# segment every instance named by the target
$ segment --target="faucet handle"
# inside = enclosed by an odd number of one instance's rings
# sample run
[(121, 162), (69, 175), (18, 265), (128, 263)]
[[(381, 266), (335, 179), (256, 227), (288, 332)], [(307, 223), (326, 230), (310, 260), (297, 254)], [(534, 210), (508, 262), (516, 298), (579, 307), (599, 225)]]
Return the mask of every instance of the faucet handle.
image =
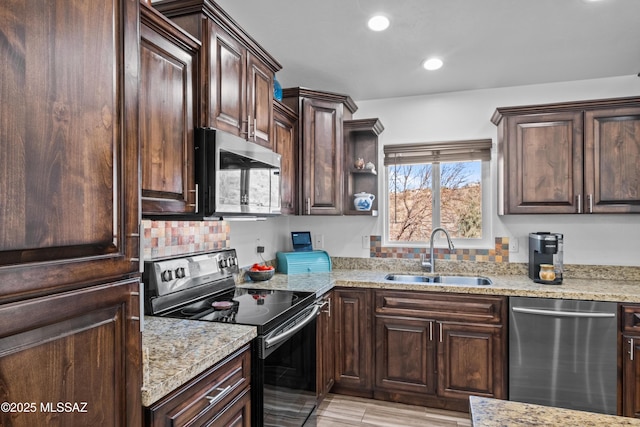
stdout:
[(421, 259), (421, 265), (423, 269), (430, 270), (432, 265), (431, 262), (431, 260), (427, 261), (426, 259), (426, 255), (427, 254), (423, 253), (420, 255)]

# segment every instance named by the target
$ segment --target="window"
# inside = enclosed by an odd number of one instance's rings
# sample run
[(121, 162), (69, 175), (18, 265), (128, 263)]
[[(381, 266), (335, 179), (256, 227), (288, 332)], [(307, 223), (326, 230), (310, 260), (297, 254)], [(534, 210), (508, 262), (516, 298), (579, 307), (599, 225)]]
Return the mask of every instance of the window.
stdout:
[(489, 175), (489, 167), (491, 140), (474, 141), (389, 145), (384, 147), (387, 183), (386, 238), (387, 243), (428, 242), (433, 229), (439, 226), (444, 227), (454, 239), (462, 239), (468, 242), (483, 242), (487, 236), (487, 207), (490, 194), (483, 190), (483, 183)]

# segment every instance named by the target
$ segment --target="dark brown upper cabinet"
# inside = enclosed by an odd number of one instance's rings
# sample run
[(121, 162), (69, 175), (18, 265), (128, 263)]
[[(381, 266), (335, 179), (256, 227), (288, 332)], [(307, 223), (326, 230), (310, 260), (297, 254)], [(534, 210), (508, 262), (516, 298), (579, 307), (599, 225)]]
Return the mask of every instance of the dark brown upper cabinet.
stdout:
[(298, 117), (295, 112), (285, 105), (274, 99), (274, 121), (272, 130), (273, 134), (272, 140), (274, 144), (274, 151), (281, 155), (281, 167), (280, 171), (281, 193), (281, 214), (295, 215), (297, 211), (297, 193), (298, 185), (297, 170), (298, 150), (297, 127)]
[(640, 98), (621, 98), (530, 106), (498, 108), (491, 119), (498, 127), (498, 164), (499, 214), (590, 213), (621, 213), (640, 212), (640, 172), (637, 167), (640, 162)]
[(201, 78), (200, 109), (199, 125), (213, 127), (231, 133), (269, 148), (273, 148), (271, 127), (273, 118), (273, 84), (275, 72), (281, 69), (281, 65), (267, 52), (226, 13), (215, 3), (205, 0), (196, 0), (188, 2), (181, 0), (165, 0), (153, 4), (155, 8), (171, 19), (202, 43), (200, 71)]
[(84, 2), (71, 0), (56, 3), (55, 7), (17, 8), (15, 2), (0, 2), (0, 56), (1, 89), (0, 94), (0, 268), (0, 301), (19, 299), (98, 283), (105, 279), (135, 273), (139, 270), (138, 97), (139, 67), (139, 3), (130, 1)]
[(341, 215), (343, 211), (344, 185), (344, 151), (343, 128), (344, 120), (350, 120), (357, 107), (349, 96), (301, 88), (289, 88), (283, 90), (283, 103), (290, 107), (298, 116), (298, 145), (299, 149), (298, 172), (299, 187), (298, 213), (302, 215)]
[(200, 43), (150, 6), (143, 3), (141, 7), (140, 46), (140, 124), (142, 212), (144, 216), (190, 214), (196, 211), (196, 195), (194, 167), (194, 128), (196, 124), (196, 104), (195, 99)]

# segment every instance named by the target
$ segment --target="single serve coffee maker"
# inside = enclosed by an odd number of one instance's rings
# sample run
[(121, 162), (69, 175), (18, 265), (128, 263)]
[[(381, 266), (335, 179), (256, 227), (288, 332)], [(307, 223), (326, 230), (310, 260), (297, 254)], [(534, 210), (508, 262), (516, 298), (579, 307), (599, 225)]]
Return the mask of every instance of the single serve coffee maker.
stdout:
[(535, 283), (550, 284), (561, 284), (563, 275), (563, 234), (544, 232), (529, 233), (529, 276)]

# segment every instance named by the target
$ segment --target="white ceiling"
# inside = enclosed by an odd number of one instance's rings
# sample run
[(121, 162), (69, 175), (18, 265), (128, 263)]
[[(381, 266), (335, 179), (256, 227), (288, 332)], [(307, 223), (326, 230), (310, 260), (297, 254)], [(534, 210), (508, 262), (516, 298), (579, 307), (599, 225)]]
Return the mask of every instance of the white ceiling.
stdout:
[[(276, 74), (283, 87), (299, 86), (347, 94), (358, 100), (610, 77), (637, 75), (640, 71), (640, 0), (605, 0), (598, 2), (578, 0), (214, 0), (282, 64), (283, 69)], [(371, 16), (380, 11), (392, 20), (388, 30), (378, 33), (367, 30), (366, 23)], [(428, 72), (421, 68), (421, 62), (432, 54), (441, 57), (445, 64), (440, 70)]]

